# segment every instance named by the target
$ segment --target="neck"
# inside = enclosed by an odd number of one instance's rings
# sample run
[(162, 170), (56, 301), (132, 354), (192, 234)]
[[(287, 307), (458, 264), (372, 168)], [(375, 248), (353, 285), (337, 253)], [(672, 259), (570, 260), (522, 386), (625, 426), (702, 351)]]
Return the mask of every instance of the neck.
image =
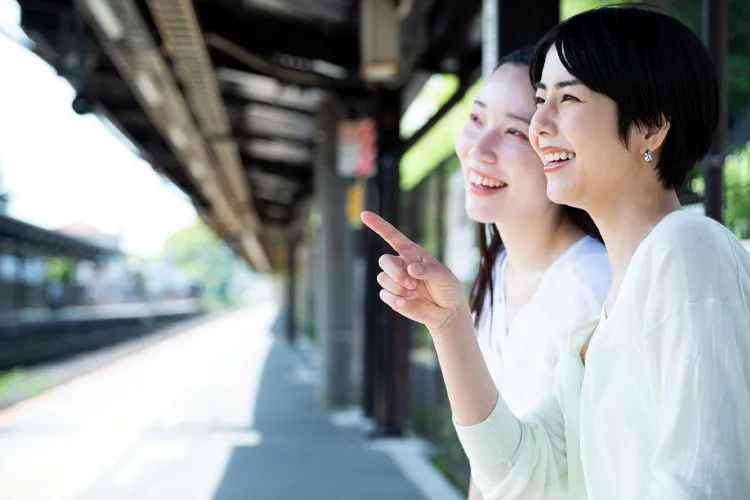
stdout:
[(582, 237), (586, 234), (572, 222), (559, 208), (554, 207), (547, 210), (512, 220), (497, 222), (496, 225), (500, 234), (507, 257), (509, 266), (517, 270), (540, 270), (548, 268), (557, 258), (561, 254)]
[(660, 221), (667, 215), (681, 208), (675, 190), (665, 190), (658, 185), (645, 189), (641, 186), (621, 189), (616, 197), (609, 197), (605, 203), (589, 212), (600, 231), (608, 252), (613, 278), (613, 287), (620, 284), (632, 257), (640, 244)]

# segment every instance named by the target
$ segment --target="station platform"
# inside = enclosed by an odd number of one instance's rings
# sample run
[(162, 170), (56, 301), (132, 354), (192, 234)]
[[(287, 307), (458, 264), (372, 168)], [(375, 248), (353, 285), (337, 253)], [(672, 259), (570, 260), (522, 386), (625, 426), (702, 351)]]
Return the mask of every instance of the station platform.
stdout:
[(34, 307), (8, 312), (0, 313), (0, 325), (7, 329), (16, 326), (34, 326), (46, 324), (56, 324), (90, 322), (120, 321), (128, 319), (139, 319), (196, 314), (203, 310), (200, 299), (190, 298), (174, 299), (155, 302), (139, 302), (84, 306), (75, 306), (52, 309), (45, 307)]
[(66, 307), (56, 309), (44, 308), (26, 308), (9, 312), (0, 313), (0, 372), (10, 370), (16, 367), (29, 367), (66, 359), (79, 354), (94, 351), (137, 338), (165, 325), (202, 315), (204, 311), (202, 300), (195, 298), (186, 298), (146, 302)]
[(429, 463), (418, 440), (367, 440), (359, 419), (350, 412), (333, 413), (322, 410), (316, 395), (318, 369), (310, 350), (293, 349), (274, 337), (271, 329), (278, 312), (274, 304), (266, 303), (249, 308), (187, 323), (183, 331), (0, 412), (0, 498), (7, 500), (157, 500), (170, 499), (193, 500), (275, 499), (316, 500), (459, 500), (460, 494)]

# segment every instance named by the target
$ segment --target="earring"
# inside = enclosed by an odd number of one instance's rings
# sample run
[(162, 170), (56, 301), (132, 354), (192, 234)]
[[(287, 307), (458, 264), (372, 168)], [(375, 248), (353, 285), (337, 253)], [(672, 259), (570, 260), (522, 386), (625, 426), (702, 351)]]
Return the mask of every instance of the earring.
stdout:
[(651, 153), (650, 150), (646, 150), (644, 157), (645, 161), (649, 163), (653, 162), (653, 158)]

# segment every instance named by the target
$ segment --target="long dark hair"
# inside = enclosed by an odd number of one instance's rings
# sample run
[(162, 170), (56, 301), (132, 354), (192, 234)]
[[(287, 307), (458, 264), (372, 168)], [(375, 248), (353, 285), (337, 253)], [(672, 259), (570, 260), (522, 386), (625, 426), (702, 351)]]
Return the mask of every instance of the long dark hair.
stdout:
[[(477, 243), (480, 253), (479, 269), (471, 290), (470, 303), (471, 310), (474, 314), (474, 321), (475, 327), (479, 324), (488, 292), (489, 294), (491, 310), (494, 297), (494, 285), (492, 273), (498, 256), (503, 247), (502, 239), (495, 224), (476, 223)], [(573, 223), (587, 234), (601, 241), (601, 236), (591, 217), (583, 210), (564, 205), (565, 214)], [(501, 59), (496, 69), (506, 64), (515, 64), (525, 66), (529, 66), (531, 62), (532, 47), (525, 47), (512, 52)]]

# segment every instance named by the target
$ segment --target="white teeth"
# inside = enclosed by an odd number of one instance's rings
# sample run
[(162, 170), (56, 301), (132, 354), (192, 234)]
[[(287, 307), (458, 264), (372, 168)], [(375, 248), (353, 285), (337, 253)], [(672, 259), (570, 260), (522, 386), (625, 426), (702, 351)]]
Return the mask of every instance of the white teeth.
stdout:
[(470, 171), (469, 176), (469, 182), (476, 185), (481, 186), (494, 188), (503, 187), (506, 185), (505, 183), (488, 179), (478, 174), (473, 171)]
[(544, 155), (545, 165), (554, 161), (562, 161), (575, 158), (575, 153), (571, 152), (566, 152), (562, 152), (548, 153)]

